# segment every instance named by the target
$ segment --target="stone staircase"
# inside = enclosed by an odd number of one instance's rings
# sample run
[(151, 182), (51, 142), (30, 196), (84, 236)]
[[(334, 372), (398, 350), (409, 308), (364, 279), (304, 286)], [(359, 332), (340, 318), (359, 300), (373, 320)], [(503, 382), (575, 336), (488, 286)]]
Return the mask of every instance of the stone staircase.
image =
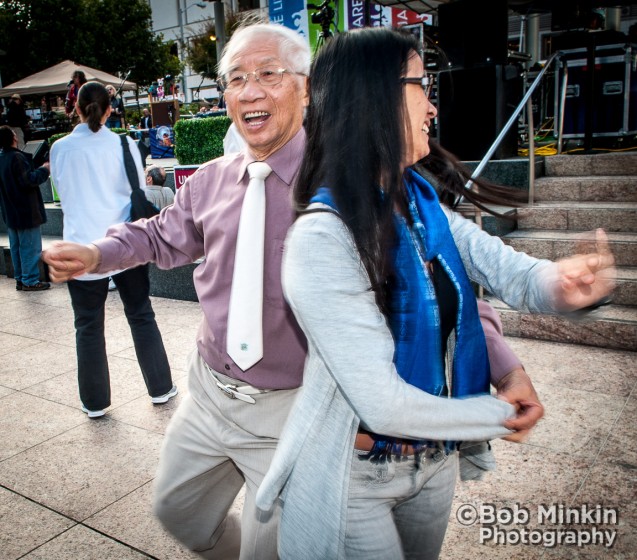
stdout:
[(584, 318), (529, 315), (514, 311), (495, 299), (486, 297), (500, 311), (506, 335), (544, 340), (567, 342), (617, 349), (637, 350), (637, 153), (615, 153), (594, 155), (567, 155), (548, 157), (545, 162), (545, 176), (535, 180), (535, 206), (518, 210), (518, 229), (501, 237), (508, 245), (537, 257), (555, 260), (580, 251), (587, 232), (600, 227), (606, 230), (617, 265), (618, 281), (611, 305), (603, 306)]

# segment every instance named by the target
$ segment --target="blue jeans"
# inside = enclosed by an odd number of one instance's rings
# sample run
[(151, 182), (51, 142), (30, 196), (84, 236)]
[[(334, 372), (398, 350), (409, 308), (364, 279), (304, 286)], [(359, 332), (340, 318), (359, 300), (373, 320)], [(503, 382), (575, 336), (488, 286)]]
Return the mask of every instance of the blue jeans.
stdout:
[[(111, 405), (110, 381), (104, 334), (105, 304), (108, 293), (109, 278), (86, 281), (74, 280), (67, 282), (75, 317), (76, 347), (78, 366), (78, 381), (81, 401), (90, 410), (101, 410)], [(124, 311), (130, 327), (137, 357), (148, 392), (151, 397), (161, 396), (170, 391), (173, 385), (170, 368), (160, 332), (155, 320), (155, 316), (149, 297), (149, 280), (148, 265), (143, 265), (112, 276), (124, 305)]]
[(11, 255), (15, 280), (29, 286), (37, 284), (40, 276), (39, 265), (40, 256), (42, 249), (42, 241), (41, 237), (40, 226), (28, 229), (17, 229), (8, 228)]
[(409, 456), (382, 463), (375, 463), (367, 459), (361, 460), (359, 456), (368, 452), (354, 450), (353, 454), (347, 510), (347, 522), (345, 540), (345, 557), (351, 560), (417, 560), (433, 560), (438, 558), (449, 520), (458, 470), (458, 454), (454, 452), (448, 455), (437, 449), (426, 449), (418, 456)]

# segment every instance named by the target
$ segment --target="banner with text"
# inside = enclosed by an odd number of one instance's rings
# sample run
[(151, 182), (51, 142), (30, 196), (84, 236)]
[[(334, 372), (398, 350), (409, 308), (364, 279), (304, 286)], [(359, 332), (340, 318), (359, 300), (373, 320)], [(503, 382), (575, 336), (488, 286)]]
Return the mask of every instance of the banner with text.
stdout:
[[(310, 3), (309, 8), (307, 0), (271, 0), (269, 7), (269, 14), (270, 22), (281, 24), (296, 31), (308, 39), (311, 50), (314, 54), (325, 38), (323, 33), (328, 29), (331, 34), (338, 32), (364, 27), (365, 21), (365, 0), (353, 0), (329, 1)], [(432, 26), (433, 18), (431, 14), (418, 14), (407, 9), (384, 7), (377, 4), (369, 3), (370, 23), (372, 27), (396, 27), (421, 23)]]
[(277, 23), (296, 31), (304, 37), (308, 38), (308, 12), (306, 4), (306, 0), (270, 0), (269, 9), (269, 18), (271, 23)]

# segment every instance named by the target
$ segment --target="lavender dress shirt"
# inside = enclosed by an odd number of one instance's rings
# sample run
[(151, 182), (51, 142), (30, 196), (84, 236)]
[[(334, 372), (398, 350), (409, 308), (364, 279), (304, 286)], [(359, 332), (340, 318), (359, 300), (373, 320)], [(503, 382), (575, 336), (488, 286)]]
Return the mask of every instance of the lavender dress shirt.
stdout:
[(227, 318), (233, 271), (236, 242), (241, 208), (249, 180), (245, 167), (256, 159), (247, 151), (222, 157), (203, 165), (177, 192), (174, 203), (151, 220), (120, 224), (109, 229), (105, 238), (95, 242), (102, 255), (99, 272), (153, 262), (162, 270), (189, 264), (204, 256), (194, 273), (194, 284), (203, 313), (203, 319), (197, 335), (197, 345), (200, 355), (211, 368), (226, 375), (262, 389), (289, 389), (301, 386), (307, 345), (304, 336), (284, 298), (281, 281), (281, 269), (284, 241), (294, 218), (291, 200), (293, 183), (301, 160), (305, 141), (305, 133), (302, 128), (287, 144), (266, 160), (273, 171), (266, 180), (266, 203), (263, 322), (264, 354), (262, 360), (244, 372), (233, 361), (226, 353)]
[[(266, 160), (273, 170), (266, 182), (266, 207), (264, 285), (264, 358), (244, 373), (226, 353), (226, 327), (238, 227), (242, 203), (249, 180), (246, 167), (256, 159), (247, 152), (232, 154), (214, 160), (202, 166), (177, 192), (173, 205), (151, 220), (115, 225), (107, 231), (107, 237), (95, 242), (103, 255), (98, 273), (154, 261), (159, 268), (167, 269), (185, 265), (205, 256), (194, 272), (194, 282), (204, 317), (197, 336), (197, 346), (200, 354), (210, 367), (226, 375), (263, 389), (289, 389), (301, 386), (307, 345), (304, 336), (283, 296), (281, 280), (281, 267), (284, 241), (294, 218), (292, 207), (292, 185), (300, 164), (305, 143), (305, 133), (302, 128), (286, 145)], [(491, 364), (492, 381), (496, 383), (507, 373), (519, 365), (519, 361), (498, 333), (498, 319), (493, 310), (485, 306), (480, 308)]]

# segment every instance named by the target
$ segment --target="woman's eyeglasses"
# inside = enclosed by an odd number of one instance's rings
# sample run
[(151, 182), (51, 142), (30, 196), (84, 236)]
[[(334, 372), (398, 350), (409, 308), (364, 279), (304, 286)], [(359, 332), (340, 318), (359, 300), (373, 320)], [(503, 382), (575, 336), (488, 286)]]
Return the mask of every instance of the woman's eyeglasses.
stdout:
[(433, 76), (430, 74), (426, 74), (421, 77), (406, 77), (400, 78), (400, 82), (407, 84), (414, 84), (419, 85), (424, 89), (425, 95), (429, 98), (433, 88), (434, 80)]

